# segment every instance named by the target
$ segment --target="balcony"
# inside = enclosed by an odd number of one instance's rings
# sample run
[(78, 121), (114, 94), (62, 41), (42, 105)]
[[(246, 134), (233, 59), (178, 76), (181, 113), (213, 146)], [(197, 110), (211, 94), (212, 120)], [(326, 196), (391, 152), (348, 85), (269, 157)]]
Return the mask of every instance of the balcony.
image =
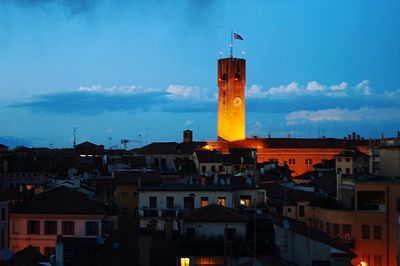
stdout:
[(342, 239), (338, 241), (346, 247), (350, 249), (354, 249), (355, 248), (356, 240), (353, 238), (349, 239), (342, 240), (344, 239)]
[(148, 208), (141, 208), (143, 209), (139, 210), (139, 216), (142, 217), (174, 217), (174, 218), (178, 217), (180, 213), (183, 210), (171, 209), (166, 209)]

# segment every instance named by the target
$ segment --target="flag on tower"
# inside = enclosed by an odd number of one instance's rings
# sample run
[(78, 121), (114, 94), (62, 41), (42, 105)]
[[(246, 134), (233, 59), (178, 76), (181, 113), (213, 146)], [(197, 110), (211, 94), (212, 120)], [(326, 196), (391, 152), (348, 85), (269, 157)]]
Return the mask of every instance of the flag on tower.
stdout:
[(243, 36), (238, 35), (240, 34), (234, 33), (233, 32), (234, 38), (234, 39), (243, 40), (245, 40), (241, 37)]

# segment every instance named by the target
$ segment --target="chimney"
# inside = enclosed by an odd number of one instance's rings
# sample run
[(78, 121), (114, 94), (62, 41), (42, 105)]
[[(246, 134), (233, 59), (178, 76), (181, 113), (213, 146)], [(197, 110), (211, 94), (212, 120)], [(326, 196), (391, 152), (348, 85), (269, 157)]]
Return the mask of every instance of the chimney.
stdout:
[(349, 133), (348, 138), (348, 140), (351, 140), (351, 135)]
[(352, 140), (356, 140), (356, 133), (354, 132), (352, 132)]
[(397, 138), (400, 138), (400, 131), (397, 131)]
[(360, 136), (361, 135), (357, 134), (357, 140), (361, 140)]
[(63, 239), (62, 235), (58, 235), (57, 238), (56, 242), (55, 261), (55, 265), (58, 266), (64, 266), (64, 246)]
[(193, 140), (193, 132), (190, 130), (184, 130), (183, 133), (183, 142), (192, 142)]

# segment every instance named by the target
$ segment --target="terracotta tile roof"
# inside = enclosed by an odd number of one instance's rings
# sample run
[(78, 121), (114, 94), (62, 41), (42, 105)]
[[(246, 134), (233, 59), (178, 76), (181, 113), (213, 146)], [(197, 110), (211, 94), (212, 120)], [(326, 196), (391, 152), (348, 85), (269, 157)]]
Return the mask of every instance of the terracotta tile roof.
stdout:
[(258, 138), (256, 139), (248, 139), (231, 142), (231, 146), (244, 147), (251, 147), (255, 148), (259, 147), (268, 148), (346, 148), (360, 146), (369, 146), (369, 140), (349, 140), (330, 138), (317, 138), (313, 139), (309, 138)]
[(134, 150), (136, 154), (177, 154), (182, 153), (182, 150), (180, 146), (177, 142), (154, 142), (141, 148), (139, 148)]
[(0, 149), (8, 149), (9, 147), (3, 144), (0, 144)]
[(345, 150), (341, 152), (341, 153), (334, 156), (335, 157), (343, 157), (360, 158), (369, 158), (370, 156), (362, 152), (361, 152), (357, 150), (351, 149), (349, 150)]
[(280, 185), (275, 185), (270, 187), (267, 191), (267, 195), (269, 204), (272, 205), (276, 205), (287, 204), (296, 205), (296, 202), (301, 201), (310, 201), (314, 198), (314, 193), (312, 192), (308, 192), (296, 189), (287, 188), (286, 191), (287, 198), (287, 202), (285, 204), (284, 199), (284, 186)]
[(139, 154), (181, 154), (192, 155), (195, 150), (200, 148), (206, 145), (206, 142), (184, 142), (180, 143), (174, 142), (154, 142), (152, 143), (147, 145), (141, 148), (135, 149), (133, 151), (134, 153)]
[(15, 205), (11, 207), (11, 213), (23, 213), (46, 214), (94, 214), (109, 215), (115, 212), (111, 209), (97, 201), (87, 198), (85, 194), (73, 190), (64, 186), (59, 186), (26, 199), (22, 202), (19, 202)]
[(229, 153), (224, 154), (218, 151), (200, 150), (196, 150), (195, 153), (197, 158), (199, 162), (204, 163), (221, 163), (242, 164), (240, 163), (247, 164), (254, 164), (255, 162), (255, 158), (252, 158), (251, 151), (252, 153), (253, 149), (231, 149), (230, 148)]
[(231, 209), (215, 204), (212, 204), (207, 206), (189, 211), (182, 215), (182, 219), (185, 221), (213, 222), (247, 222), (249, 218)]
[(158, 172), (150, 172), (128, 171), (121, 171), (119, 172), (115, 172), (114, 175), (114, 180), (115, 184), (137, 184), (139, 177), (141, 180), (141, 184), (160, 184), (162, 181), (161, 174)]
[[(354, 258), (358, 256), (344, 245), (324, 232), (314, 228), (310, 227), (305, 223), (297, 220), (286, 217), (289, 223), (289, 231), (291, 231), (316, 241), (324, 243), (330, 246), (340, 250), (346, 252), (350, 258)], [(274, 224), (283, 228), (283, 224), (284, 218), (283, 216), (277, 213), (273, 212), (268, 212)]]
[(42, 265), (38, 263), (40, 262), (48, 262), (47, 258), (41, 254), (38, 250), (30, 245), (25, 248), (13, 254), (10, 265), (21, 265), (25, 266)]

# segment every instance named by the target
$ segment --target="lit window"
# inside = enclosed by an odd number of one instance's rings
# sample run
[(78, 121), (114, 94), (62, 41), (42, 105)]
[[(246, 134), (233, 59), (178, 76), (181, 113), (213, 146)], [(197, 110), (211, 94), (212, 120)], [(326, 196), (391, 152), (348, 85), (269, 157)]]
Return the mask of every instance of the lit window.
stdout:
[(225, 208), (226, 204), (226, 197), (219, 197), (218, 200), (218, 205), (224, 206)]
[(240, 196), (240, 205), (247, 207), (250, 207), (251, 200), (251, 196), (249, 195), (244, 195)]
[(202, 208), (203, 207), (204, 207), (208, 205), (208, 197), (201, 197), (201, 204), (200, 202)]
[(190, 264), (190, 258), (181, 258), (180, 261), (180, 266), (189, 266)]

